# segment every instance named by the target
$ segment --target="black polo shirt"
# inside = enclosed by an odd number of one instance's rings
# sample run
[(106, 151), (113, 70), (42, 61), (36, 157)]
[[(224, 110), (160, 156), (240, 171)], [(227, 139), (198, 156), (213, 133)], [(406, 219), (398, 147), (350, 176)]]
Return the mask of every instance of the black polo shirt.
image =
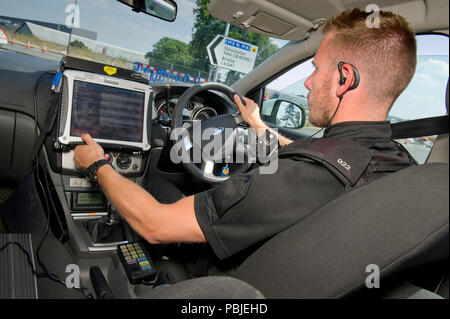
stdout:
[[(301, 220), (322, 206), (346, 192), (345, 186), (327, 169), (318, 162), (306, 159), (281, 158), (278, 162), (278, 169), (275, 174), (265, 175), (259, 173), (259, 169), (255, 169), (247, 173), (234, 176), (222, 184), (210, 190), (197, 194), (194, 201), (196, 218), (208, 242), (219, 259), (223, 260), (255, 244), (268, 239)], [(391, 140), (391, 130), (389, 122), (345, 122), (328, 127), (324, 133), (324, 138), (339, 138), (355, 140), (368, 149), (387, 154), (405, 156), (405, 151), (398, 144)], [(285, 147), (288, 148), (305, 141), (301, 139)]]

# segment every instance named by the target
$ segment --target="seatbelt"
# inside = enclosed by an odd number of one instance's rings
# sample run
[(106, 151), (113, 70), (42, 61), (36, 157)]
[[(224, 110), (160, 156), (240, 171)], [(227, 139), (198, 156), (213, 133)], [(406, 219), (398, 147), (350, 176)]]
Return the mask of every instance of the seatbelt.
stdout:
[(391, 124), (392, 135), (392, 139), (401, 139), (419, 137), (426, 136), (439, 135), (449, 133), (449, 118), (448, 115), (423, 119), (409, 121)]

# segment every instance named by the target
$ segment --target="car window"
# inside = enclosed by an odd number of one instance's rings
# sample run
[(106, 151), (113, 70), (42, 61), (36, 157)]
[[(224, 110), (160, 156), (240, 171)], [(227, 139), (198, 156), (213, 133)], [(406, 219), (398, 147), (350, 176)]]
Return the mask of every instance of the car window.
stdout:
[[(207, 11), (210, 0), (177, 0), (177, 19), (171, 23), (133, 10), (128, 6), (118, 1), (108, 0), (0, 0), (0, 49), (32, 55), (59, 62), (64, 55), (85, 59), (132, 70), (150, 82), (193, 83), (216, 81), (232, 85), (289, 42), (272, 38), (241, 29), (213, 17)], [(153, 0), (152, 3), (162, 8), (164, 1)]]
[[(447, 113), (445, 102), (446, 88), (449, 76), (449, 40), (447, 36), (439, 35), (423, 35), (417, 37), (418, 45), (418, 62), (415, 75), (409, 86), (397, 100), (391, 110), (388, 118), (392, 123), (430, 117), (441, 116)], [(424, 163), (426, 160), (436, 139), (436, 136), (427, 136), (411, 139), (399, 140), (408, 150), (419, 163)]]
[[(424, 118), (445, 115), (446, 111), (445, 101), (446, 87), (449, 75), (449, 37), (442, 35), (435, 34), (431, 35), (417, 35), (418, 51), (418, 62), (416, 72), (410, 84), (394, 104), (388, 116), (388, 120), (395, 123)], [(315, 137), (322, 137), (322, 132), (308, 121), (309, 110), (307, 98), (308, 91), (303, 84), (314, 69), (311, 58), (278, 77), (266, 86), (263, 103), (261, 108), (262, 118), (271, 125), (279, 126), (280, 121), (278, 117), (282, 115), (274, 108), (278, 100), (289, 101), (302, 107), (305, 112), (305, 123), (303, 127), (293, 130), (309, 135), (319, 132)], [(419, 163), (424, 163), (437, 136), (427, 136), (411, 139), (399, 140), (408, 150)]]

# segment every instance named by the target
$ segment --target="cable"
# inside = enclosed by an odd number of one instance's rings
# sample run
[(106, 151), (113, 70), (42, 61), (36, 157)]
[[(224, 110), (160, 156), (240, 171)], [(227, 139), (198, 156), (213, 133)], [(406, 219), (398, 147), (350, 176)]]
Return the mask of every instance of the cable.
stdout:
[(20, 249), (27, 257), (27, 261), (31, 268), (33, 273), (34, 274), (38, 277), (43, 277), (47, 275), (45, 274), (36, 272), (29, 253), (20, 243), (13, 241), (11, 241), (7, 243), (0, 248), (0, 253), (10, 245), (15, 245), (20, 248)]
[[(0, 252), (10, 245), (16, 245), (27, 257), (27, 261), (31, 268), (33, 273), (36, 277), (43, 278), (47, 277), (52, 280), (66, 287), (66, 283), (56, 275), (50, 272), (40, 258), (40, 251), (47, 236), (50, 228), (50, 206), (46, 191), (39, 175), (39, 152), (36, 152), (35, 158), (32, 158), (33, 164), (32, 172), (35, 172), (36, 179), (42, 192), (42, 194), (45, 200), (42, 206), (42, 208), (46, 214), (47, 222), (44, 232), (36, 250), (36, 260), (44, 272), (42, 273), (37, 272), (33, 264), (29, 253), (20, 243), (13, 241), (8, 242), (0, 248)], [(42, 73), (36, 81), (33, 90), (34, 118), (34, 127), (35, 141), (37, 141), (39, 136), (37, 106), (37, 89), (40, 82), (46, 75), (53, 75), (56, 73), (47, 71)], [(90, 289), (85, 287), (81, 287), (77, 288), (73, 288), (83, 294), (87, 299), (94, 299), (93, 295)], [(47, 177), (44, 171), (45, 182), (48, 183)], [(56, 209), (52, 200), (52, 205), (55, 210)]]
[[(36, 250), (36, 258), (39, 264), (49, 278), (54, 281), (65, 285), (65, 283), (55, 275), (49, 272), (44, 264), (40, 258), (40, 250), (48, 234), (50, 226), (50, 207), (48, 199), (43, 185), (41, 180), (39, 176), (39, 151), (33, 159), (35, 164), (33, 168), (36, 172), (36, 179), (40, 187), (45, 200), (45, 207), (42, 207), (46, 213), (47, 223), (45, 229), (38, 246)], [(44, 72), (37, 80), (33, 90), (34, 116), (34, 122), (35, 140), (37, 140), (39, 133), (38, 125), (37, 102), (37, 89), (39, 84), (43, 77), (49, 74), (52, 75), (54, 74), (50, 72)]]
[(339, 101), (335, 111), (331, 118), (328, 120), (327, 125), (312, 135), (307, 138), (311, 138), (315, 136), (321, 132), (327, 127), (330, 126), (333, 119), (336, 115), (340, 107), (343, 97), (343, 95), (340, 95), (339, 97)]
[[(50, 207), (49, 200), (46, 194), (46, 191), (41, 180), (39, 172), (39, 152), (36, 152), (36, 155), (33, 159), (34, 162), (33, 171), (35, 170), (36, 174), (36, 179), (42, 192), (42, 194), (45, 200), (45, 207), (42, 207), (46, 213), (47, 223), (43, 234), (38, 246), (36, 250), (36, 259), (38, 263), (43, 270), (45, 274), (38, 274), (42, 277), (47, 277), (56, 282), (66, 286), (65, 282), (56, 275), (50, 272), (42, 261), (40, 257), (40, 251), (46, 238), (47, 238), (50, 227)], [(37, 140), (39, 135), (38, 121), (37, 104), (37, 89), (40, 82), (46, 75), (54, 75), (56, 72), (43, 72), (40, 76), (36, 81), (33, 91), (34, 115), (34, 122), (35, 140)], [(89, 289), (84, 287), (76, 288), (75, 289), (83, 294), (86, 298), (92, 299), (93, 297), (92, 293)], [(44, 173), (45, 182), (49, 183), (48, 182), (46, 174)], [(52, 201), (52, 205), (55, 210), (53, 202)], [(36, 269), (33, 269), (34, 274)]]
[[(28, 264), (32, 270), (32, 272), (35, 276), (40, 278), (47, 277), (49, 273), (48, 273), (47, 269), (45, 273), (38, 273), (35, 268), (29, 253), (27, 249), (26, 249), (19, 243), (14, 241), (10, 241), (4, 245), (0, 248), (0, 252), (1, 252), (9, 246), (11, 245), (15, 245), (16, 246), (26, 255)], [(74, 288), (84, 294), (87, 298), (92, 299), (93, 297), (91, 291), (87, 288), (82, 287), (78, 288)], [(65, 284), (62, 280), (58, 279), (55, 275), (51, 274), (51, 275), (55, 277), (51, 278), (51, 279), (61, 283), (65, 286)]]
[[(53, 280), (60, 282), (63, 282), (53, 274), (49, 273), (46, 268), (40, 260), (39, 253), (40, 247), (41, 247), (48, 232), (49, 226), (49, 217), (47, 214), (47, 223), (46, 228), (36, 251), (37, 259), (40, 265), (44, 269), (44, 273), (38, 273), (34, 267), (29, 254), (27, 250), (19, 243), (13, 241), (9, 242), (0, 248), (0, 252), (10, 245), (15, 245), (20, 248), (22, 252), (26, 253), (28, 263), (32, 269), (33, 273), (38, 277), (45, 277), (47, 276)], [(38, 85), (44, 76), (48, 75), (48, 74), (52, 75), (54, 73), (48, 72), (44, 72), (36, 81), (33, 91), (34, 115), (34, 125), (35, 137), (37, 137), (38, 128), (37, 119), (37, 104), (36, 93)], [(33, 167), (33, 171), (36, 167), (36, 175), (39, 182), (43, 191), (43, 187), (38, 175), (39, 175), (38, 169), (39, 165), (38, 161), (38, 157), (36, 155), (35, 161), (36, 165)], [(42, 209), (48, 212), (48, 201), (47, 197), (44, 191), (43, 193), (47, 207)]]

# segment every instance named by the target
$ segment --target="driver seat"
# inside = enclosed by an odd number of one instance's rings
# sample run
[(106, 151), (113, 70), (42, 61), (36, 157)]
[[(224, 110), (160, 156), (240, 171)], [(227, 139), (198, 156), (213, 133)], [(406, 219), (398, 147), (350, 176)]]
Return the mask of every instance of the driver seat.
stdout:
[[(448, 163), (432, 163), (401, 170), (339, 197), (267, 241), (226, 277), (203, 277), (180, 282), (174, 285), (144, 294), (139, 298), (294, 298), (298, 299), (359, 297), (374, 294), (378, 297), (391, 293), (397, 296), (420, 296), (408, 286), (408, 294), (398, 292), (399, 283), (391, 280), (394, 275), (418, 266), (448, 259), (449, 251), (449, 195)], [(366, 289), (366, 279), (374, 272), (367, 272), (369, 265), (378, 267), (380, 289)]]
[(322, 207), (296, 224), (272, 238), (250, 256), (230, 275), (251, 284), (267, 298), (340, 298), (350, 296), (364, 288), (366, 280), (371, 273), (367, 272), (369, 265), (376, 265), (380, 271), (380, 284), (382, 288), (388, 277), (403, 270), (441, 260), (448, 259), (449, 251), (449, 193), (448, 164), (440, 163), (433, 163), (410, 168), (392, 174), (342, 196)]

